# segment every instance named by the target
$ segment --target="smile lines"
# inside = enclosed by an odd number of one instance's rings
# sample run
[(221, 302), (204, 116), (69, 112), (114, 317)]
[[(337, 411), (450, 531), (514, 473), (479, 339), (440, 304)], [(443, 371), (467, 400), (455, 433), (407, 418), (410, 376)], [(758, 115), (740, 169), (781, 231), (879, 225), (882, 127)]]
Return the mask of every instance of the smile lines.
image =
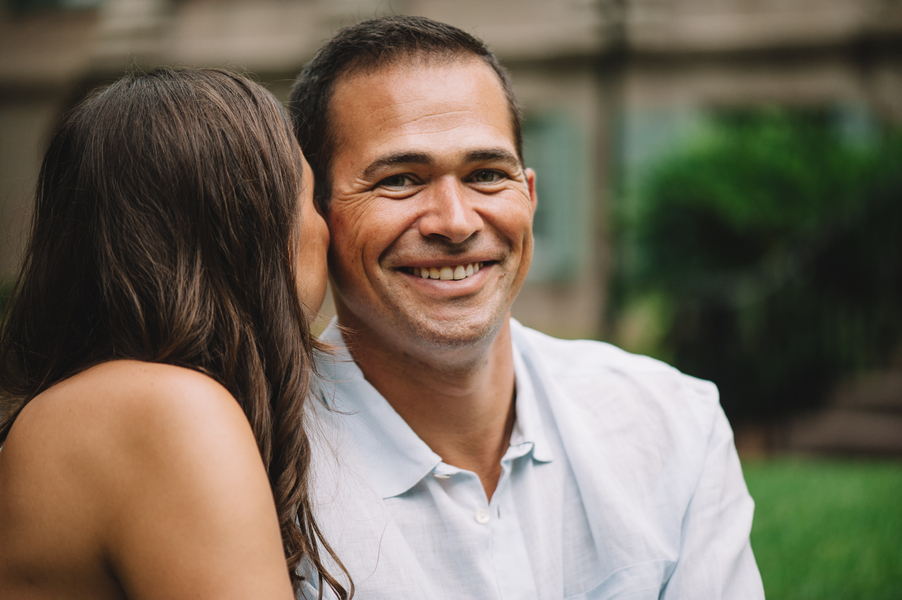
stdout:
[(449, 280), (462, 280), (478, 272), (483, 266), (483, 262), (475, 262), (464, 265), (437, 267), (412, 267), (413, 274), (424, 279)]

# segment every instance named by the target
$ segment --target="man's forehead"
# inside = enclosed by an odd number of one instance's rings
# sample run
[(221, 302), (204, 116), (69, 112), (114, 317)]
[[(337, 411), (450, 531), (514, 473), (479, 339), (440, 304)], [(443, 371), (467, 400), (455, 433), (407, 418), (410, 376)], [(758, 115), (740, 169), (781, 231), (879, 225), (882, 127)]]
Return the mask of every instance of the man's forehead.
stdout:
[(354, 88), (356, 83), (363, 81), (370, 87), (390, 82), (403, 85), (406, 81), (418, 82), (423, 80), (427, 73), (447, 72), (459, 69), (476, 69), (488, 75), (495, 84), (502, 97), (506, 95), (503, 83), (497, 73), (480, 56), (468, 54), (441, 55), (436, 53), (426, 54), (406, 54), (377, 63), (362, 63), (349, 68), (335, 80), (328, 105), (329, 116), (333, 119), (349, 101), (355, 100), (354, 96), (350, 96), (346, 93), (349, 88)]
[[(370, 136), (392, 130), (405, 121), (412, 124), (421, 118), (430, 118), (438, 122), (442, 113), (470, 112), (473, 121), (493, 119), (508, 132), (513, 143), (513, 122), (502, 83), (493, 69), (477, 56), (461, 56), (456, 58), (411, 57), (409, 62), (393, 61), (374, 69), (359, 68), (346, 74), (336, 81), (329, 108), (333, 136), (338, 147), (352, 141), (351, 137)], [(478, 88), (482, 92), (474, 96), (471, 92)], [(466, 97), (467, 101), (461, 104), (461, 97)]]

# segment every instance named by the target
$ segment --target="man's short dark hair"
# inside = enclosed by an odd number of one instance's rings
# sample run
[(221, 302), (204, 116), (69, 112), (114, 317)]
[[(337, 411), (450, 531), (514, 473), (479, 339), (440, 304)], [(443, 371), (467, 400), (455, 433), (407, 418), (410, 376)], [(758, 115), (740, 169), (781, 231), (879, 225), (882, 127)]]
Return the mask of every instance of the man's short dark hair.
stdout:
[(470, 56), (479, 57), (495, 72), (503, 88), (510, 112), (516, 151), (522, 162), (522, 116), (514, 95), (509, 75), (492, 52), (477, 38), (455, 27), (418, 16), (387, 16), (367, 20), (343, 29), (319, 50), (316, 55), (304, 68), (294, 83), (289, 98), (289, 107), (296, 135), (315, 176), (315, 198), (322, 210), (327, 210), (331, 194), (331, 165), (336, 145), (330, 105), (336, 83), (344, 76), (361, 71), (372, 72), (406, 58), (419, 57), (451, 61)]

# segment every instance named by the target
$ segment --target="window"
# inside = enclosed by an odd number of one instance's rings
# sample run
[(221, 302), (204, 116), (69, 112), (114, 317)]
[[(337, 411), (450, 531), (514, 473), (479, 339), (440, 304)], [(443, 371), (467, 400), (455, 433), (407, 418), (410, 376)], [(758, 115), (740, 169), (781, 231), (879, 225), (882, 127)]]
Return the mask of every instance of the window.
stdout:
[(573, 279), (577, 273), (584, 228), (579, 224), (579, 212), (587, 178), (582, 140), (576, 125), (568, 114), (550, 113), (527, 115), (523, 126), (525, 164), (536, 171), (538, 203), (534, 221), (535, 250), (529, 277), (530, 281), (553, 282), (565, 282)]

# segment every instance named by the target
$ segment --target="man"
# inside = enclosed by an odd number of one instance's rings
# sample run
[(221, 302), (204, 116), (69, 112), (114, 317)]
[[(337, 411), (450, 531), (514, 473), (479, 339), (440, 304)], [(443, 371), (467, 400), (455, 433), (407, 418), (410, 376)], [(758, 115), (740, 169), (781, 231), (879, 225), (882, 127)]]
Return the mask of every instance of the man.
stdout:
[(338, 320), (323, 335), (338, 351), (338, 360), (324, 363), (323, 402), (335, 410), (318, 409), (313, 428), (321, 430), (312, 476), (320, 525), (353, 579), (360, 598), (598, 599), (605, 598), (763, 598), (761, 583), (748, 540), (753, 508), (714, 385), (685, 376), (661, 363), (596, 342), (556, 340), (522, 327), (508, 313), (528, 271), (532, 249), (531, 225), (536, 203), (535, 174), (522, 165), (519, 113), (506, 72), (482, 43), (456, 28), (415, 17), (385, 17), (347, 28), (325, 45), (297, 79), (290, 101), (301, 145), (316, 174), (315, 195), (331, 231), (330, 268)]

